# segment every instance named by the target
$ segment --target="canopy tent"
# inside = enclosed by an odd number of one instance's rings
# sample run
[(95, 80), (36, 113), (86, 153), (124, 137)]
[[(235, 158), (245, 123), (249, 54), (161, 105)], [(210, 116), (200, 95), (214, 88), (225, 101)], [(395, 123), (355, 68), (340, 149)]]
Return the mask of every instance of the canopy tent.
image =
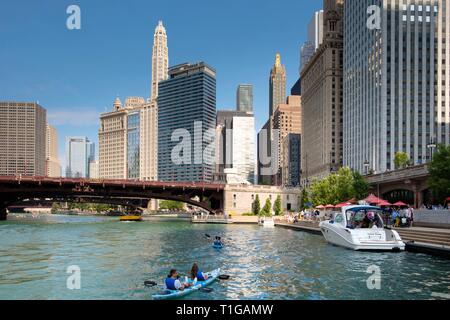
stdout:
[(373, 194), (371, 194), (366, 198), (364, 200), (365, 202), (371, 204), (377, 204), (384, 200), (381, 199), (377, 197)]
[(395, 203), (394, 202), (394, 206), (402, 207), (406, 207), (409, 205), (404, 203), (405, 202), (399, 201)]

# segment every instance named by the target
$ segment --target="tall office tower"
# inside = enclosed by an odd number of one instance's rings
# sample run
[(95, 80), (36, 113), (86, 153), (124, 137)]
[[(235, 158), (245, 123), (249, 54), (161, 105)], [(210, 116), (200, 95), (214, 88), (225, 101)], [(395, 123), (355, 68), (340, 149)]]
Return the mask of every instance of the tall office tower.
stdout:
[(306, 66), (309, 61), (319, 47), (323, 41), (323, 9), (314, 13), (312, 19), (308, 25), (307, 36), (307, 41), (302, 45), (301, 50), (300, 74), (304, 66)]
[(274, 155), (278, 155), (277, 144), (273, 142), (273, 129), (272, 131), (273, 118), (271, 115), (269, 119), (258, 133), (257, 138), (257, 165), (258, 185), (271, 185), (274, 179), (273, 175), (276, 174), (276, 169), (278, 162), (278, 158)]
[(206, 64), (201, 62), (194, 64), (183, 64), (173, 67), (169, 71), (169, 79), (159, 83), (158, 109), (158, 180), (163, 181), (213, 181), (215, 163), (214, 149), (216, 121), (216, 71)]
[(141, 145), (140, 137), (141, 115), (140, 108), (136, 110), (130, 111), (127, 115), (127, 129), (126, 138), (127, 142), (126, 146), (127, 154), (127, 179), (133, 179), (138, 180), (140, 177), (140, 143)]
[(46, 176), (46, 110), (36, 103), (6, 102), (0, 102), (0, 175), (11, 175), (42, 176)]
[(218, 180), (224, 181), (231, 184), (255, 184), (255, 139), (254, 135), (255, 125), (254, 117), (253, 113), (238, 111), (221, 111), (217, 111), (217, 138), (218, 146), (216, 149), (216, 159)]
[(284, 103), (286, 100), (286, 73), (285, 66), (281, 64), (281, 58), (280, 53), (276, 55), (275, 63), (270, 73), (269, 86), (270, 89), (269, 94), (269, 116), (273, 116), (274, 111), (278, 105)]
[(380, 0), (375, 3), (382, 6), (380, 30), (371, 22), (361, 24), (359, 16), (369, 16), (366, 12), (372, 1), (366, 0), (345, 0), (344, 73), (344, 164), (364, 174), (368, 171), (383, 172), (395, 169), (394, 159), (397, 152), (406, 152), (414, 164), (421, 164), (430, 160), (432, 150), (426, 148), (431, 142), (449, 144), (450, 136), (450, 3), (445, 0)]
[(126, 162), (127, 157), (126, 152), (126, 142), (127, 136), (126, 134), (127, 118), (128, 111), (123, 107), (119, 98), (116, 98), (113, 108), (113, 111), (101, 114), (100, 116), (99, 141), (99, 177), (105, 179), (126, 179), (127, 175)]
[(48, 124), (47, 123), (46, 130), (46, 175), (49, 177), (61, 177), (61, 165), (58, 156), (58, 137), (56, 128)]
[(248, 112), (254, 113), (253, 112), (253, 85), (249, 84), (242, 84), (238, 86), (237, 93), (237, 111)]
[(99, 173), (99, 162), (98, 160), (94, 160), (89, 162), (89, 178), (92, 179), (98, 179), (100, 178)]
[(301, 96), (289, 96), (285, 104), (280, 104), (275, 111), (273, 119), (273, 128), (277, 133), (279, 135), (277, 148), (278, 156), (278, 174), (273, 177), (274, 179), (271, 185), (281, 185), (283, 175), (282, 171), (284, 159), (283, 147), (282, 145), (285, 137), (292, 133), (301, 135), (302, 131), (302, 107)]
[(158, 96), (158, 83), (168, 78), (168, 70), (169, 62), (168, 49), (166, 29), (165, 28), (162, 21), (159, 21), (158, 25), (155, 30), (152, 57), (152, 75), (151, 100), (156, 100)]
[(89, 163), (95, 159), (95, 145), (86, 137), (66, 137), (66, 177), (79, 178), (89, 178)]
[(158, 122), (158, 110), (156, 101), (150, 101), (141, 107), (140, 120), (140, 164), (140, 180), (147, 181), (156, 181), (158, 178), (157, 172), (158, 168), (158, 161), (157, 163), (158, 155), (158, 128), (157, 130)]
[(297, 187), (300, 185), (301, 171), (301, 134), (290, 133), (283, 139), (282, 146), (283, 159), (282, 164), (282, 185), (290, 187)]
[(302, 152), (302, 183), (307, 184), (317, 178), (322, 178), (337, 170), (342, 164), (342, 107), (343, 97), (342, 78), (343, 56), (343, 0), (324, 0), (324, 37), (323, 42), (302, 72)]

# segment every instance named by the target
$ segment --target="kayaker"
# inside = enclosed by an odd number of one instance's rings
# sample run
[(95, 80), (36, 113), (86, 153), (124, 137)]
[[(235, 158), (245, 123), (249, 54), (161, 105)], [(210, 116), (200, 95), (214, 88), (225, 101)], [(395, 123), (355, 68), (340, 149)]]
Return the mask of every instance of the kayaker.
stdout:
[(202, 272), (199, 268), (197, 263), (194, 263), (191, 270), (191, 278), (193, 281), (196, 277), (197, 279), (197, 281), (204, 281), (208, 279), (208, 276)]
[(223, 242), (221, 241), (221, 237), (217, 236), (215, 238), (214, 245), (217, 246), (223, 246)]
[(190, 284), (188, 283), (182, 283), (180, 282), (178, 273), (176, 269), (171, 269), (169, 274), (166, 279), (165, 282), (167, 289), (172, 290), (181, 290), (181, 291), (190, 286)]

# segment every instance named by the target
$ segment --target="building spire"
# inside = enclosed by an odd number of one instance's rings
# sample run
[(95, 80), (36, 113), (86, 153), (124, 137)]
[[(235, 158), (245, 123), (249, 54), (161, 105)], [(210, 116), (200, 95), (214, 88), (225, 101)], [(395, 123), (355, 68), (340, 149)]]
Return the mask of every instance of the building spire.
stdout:
[(275, 61), (275, 65), (276, 67), (280, 67), (281, 65), (281, 56), (278, 52), (276, 55)]
[(168, 56), (167, 35), (166, 30), (162, 22), (161, 19), (155, 29), (152, 56), (152, 72), (151, 95), (151, 100), (156, 100), (158, 96), (158, 83), (168, 78), (168, 67), (169, 61)]

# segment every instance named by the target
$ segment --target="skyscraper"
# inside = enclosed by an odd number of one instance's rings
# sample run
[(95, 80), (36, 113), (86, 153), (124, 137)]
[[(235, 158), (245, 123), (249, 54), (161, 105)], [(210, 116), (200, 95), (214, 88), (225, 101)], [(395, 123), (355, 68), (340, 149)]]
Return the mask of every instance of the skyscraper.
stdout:
[(290, 133), (282, 140), (282, 155), (283, 153), (282, 162), (282, 186), (296, 187), (300, 185), (301, 171), (301, 134)]
[(166, 29), (165, 28), (162, 21), (159, 21), (157, 26), (155, 30), (154, 37), (152, 57), (152, 81), (151, 96), (151, 100), (156, 100), (158, 96), (158, 83), (168, 78), (168, 70), (169, 62), (168, 49)]
[(314, 180), (322, 178), (337, 170), (342, 164), (342, 104), (343, 98), (342, 77), (343, 55), (343, 0), (324, 0), (324, 36), (322, 44), (302, 71), (301, 77), (302, 81), (302, 134), (301, 150), (302, 179), (304, 185)]
[(270, 73), (269, 88), (269, 116), (273, 116), (274, 111), (278, 105), (284, 103), (286, 100), (286, 71), (285, 66), (281, 64), (281, 58), (280, 53), (276, 55), (275, 63)]
[(432, 142), (450, 144), (450, 2), (445, 0), (381, 0), (376, 2), (382, 7), (380, 29), (370, 21), (366, 24), (360, 26), (358, 16), (367, 15), (366, 11), (372, 0), (345, 0), (344, 73), (344, 164), (365, 174), (367, 169), (377, 172), (382, 172), (395, 169), (394, 159), (397, 152), (407, 152), (413, 164), (421, 164), (430, 160), (432, 151), (426, 147)]
[[(204, 62), (194, 64), (183, 64), (172, 67), (169, 71), (169, 79), (159, 83), (158, 109), (158, 181), (212, 181), (214, 172), (214, 149), (216, 122), (216, 72)], [(180, 150), (182, 144), (184, 148)]]
[(47, 123), (46, 132), (46, 175), (50, 177), (61, 177), (61, 167), (60, 162), (58, 158), (58, 137), (56, 128), (48, 124)]
[(248, 112), (253, 112), (253, 85), (249, 84), (242, 84), (238, 86), (236, 98), (237, 98), (237, 111)]
[(255, 138), (254, 136), (255, 124), (253, 112), (231, 111), (222, 110), (217, 112), (217, 129), (218, 133), (217, 137), (218, 141), (216, 152), (217, 166), (217, 173), (221, 180), (234, 184), (255, 184)]
[(15, 175), (19, 174), (29, 176), (46, 176), (46, 110), (37, 103), (7, 102), (0, 102), (0, 175)]
[(307, 36), (307, 41), (302, 45), (301, 50), (300, 73), (310, 60), (323, 41), (323, 9), (314, 13), (312, 19), (308, 25)]
[(89, 178), (89, 163), (95, 159), (95, 144), (86, 137), (66, 137), (66, 177), (79, 178)]

